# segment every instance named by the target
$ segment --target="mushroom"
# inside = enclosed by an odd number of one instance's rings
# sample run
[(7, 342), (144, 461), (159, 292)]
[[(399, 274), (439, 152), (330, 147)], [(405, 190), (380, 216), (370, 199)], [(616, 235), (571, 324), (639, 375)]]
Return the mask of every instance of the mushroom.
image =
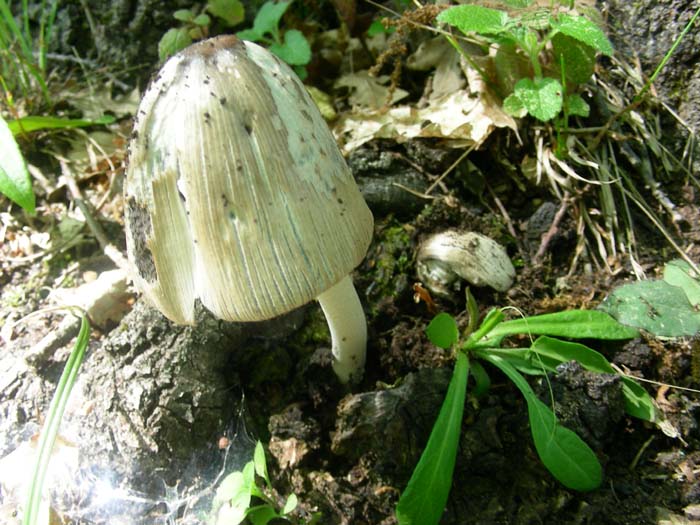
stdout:
[(451, 297), (455, 289), (459, 289), (460, 284), (459, 279), (463, 279), (476, 287), (489, 286), (500, 292), (506, 291), (512, 286), (515, 276), (515, 270), (505, 249), (495, 241), (479, 233), (449, 230), (431, 235), (421, 243), (417, 256), (417, 275), (433, 293), (445, 297)]
[(364, 367), (366, 344), (366, 319), (349, 273), (363, 260), (373, 235), (373, 218), (328, 127), (299, 79), (287, 65), (259, 45), (230, 36), (221, 36), (194, 44), (169, 59), (149, 86), (140, 103), (131, 140), (125, 188), (127, 249), (137, 287), (151, 303), (175, 323), (193, 324), (196, 298), (218, 318), (233, 321), (256, 321), (273, 318), (317, 298), (328, 321), (332, 339), (333, 367), (341, 382), (359, 379)]

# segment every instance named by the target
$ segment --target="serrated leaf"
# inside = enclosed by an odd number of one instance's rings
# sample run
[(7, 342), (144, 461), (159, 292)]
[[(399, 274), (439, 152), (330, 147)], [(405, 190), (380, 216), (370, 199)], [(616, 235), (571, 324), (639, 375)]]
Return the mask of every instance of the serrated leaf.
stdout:
[(560, 83), (555, 79), (546, 77), (537, 79), (524, 78), (517, 82), (514, 91), (515, 94), (529, 114), (541, 121), (546, 122), (551, 120), (557, 116), (562, 109), (563, 101), (563, 89)]
[(437, 20), (454, 26), (464, 33), (490, 34), (498, 34), (507, 31), (509, 18), (506, 12), (477, 5), (469, 5), (454, 6), (443, 11), (437, 16)]
[(605, 34), (600, 27), (586, 17), (578, 15), (562, 14), (557, 17), (552, 17), (551, 22), (552, 27), (560, 32), (588, 45), (593, 48), (608, 56), (612, 55), (613, 51), (612, 45)]
[(426, 334), (431, 342), (437, 346), (444, 349), (448, 349), (459, 340), (459, 329), (456, 321), (453, 317), (446, 313), (438, 313), (432, 320), (426, 328)]
[(561, 67), (564, 66), (565, 77), (566, 81), (576, 84), (584, 84), (590, 79), (593, 73), (595, 64), (595, 49), (588, 45), (576, 39), (562, 33), (556, 33), (552, 39), (552, 53), (554, 58), (553, 63), (558, 78), (561, 78)]
[(187, 28), (172, 28), (167, 31), (160, 40), (158, 46), (158, 52), (160, 60), (163, 61), (186, 47), (192, 43), (192, 39), (189, 34)]
[(658, 336), (667, 337), (693, 336), (700, 332), (700, 315), (689, 301), (683, 289), (662, 280), (650, 280), (624, 285), (614, 290), (599, 306), (600, 310), (608, 313), (622, 324), (643, 329)]
[(447, 393), (425, 448), (406, 488), (401, 495), (396, 510), (398, 525), (437, 525), (443, 513), (452, 483), (452, 478), (461, 429), (469, 366), (469, 361), (465, 353), (459, 351)]
[(305, 65), (309, 63), (311, 59), (311, 50), (308, 42), (304, 36), (300, 31), (292, 29), (285, 32), (284, 37), (284, 44), (280, 45), (274, 44), (270, 46), (269, 50), (290, 65), (299, 66)]
[(193, 12), (187, 9), (176, 10), (173, 14), (173, 17), (178, 20), (184, 22), (191, 22), (195, 16)]
[(277, 38), (279, 33), (279, 22), (291, 3), (290, 1), (282, 1), (278, 2), (268, 1), (260, 8), (254, 20), (253, 29), (258, 35), (262, 35), (269, 33), (273, 35)]
[(245, 10), (243, 4), (238, 0), (208, 0), (206, 9), (212, 14), (224, 22), (224, 24), (230, 27), (240, 24), (245, 19)]
[(579, 116), (585, 118), (589, 116), (590, 112), (590, 107), (586, 101), (577, 93), (574, 93), (567, 96), (565, 101), (567, 108), (569, 116)]
[(10, 128), (5, 120), (0, 115), (0, 143), (2, 151), (0, 158), (0, 192), (24, 209), (29, 214), (35, 214), (35, 197), (30, 176), (23, 156)]

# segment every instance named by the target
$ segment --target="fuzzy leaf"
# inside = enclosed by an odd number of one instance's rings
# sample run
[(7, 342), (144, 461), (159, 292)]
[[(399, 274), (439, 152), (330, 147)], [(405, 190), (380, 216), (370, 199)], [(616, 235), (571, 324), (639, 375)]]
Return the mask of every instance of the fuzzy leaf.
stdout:
[(484, 34), (498, 34), (506, 31), (509, 19), (507, 12), (471, 4), (454, 6), (441, 12), (437, 17), (438, 21), (452, 25), (456, 27), (465, 34), (471, 33)]
[(583, 16), (566, 14), (562, 14), (557, 17), (552, 17), (551, 22), (552, 27), (560, 32), (573, 38), (595, 49), (608, 56), (612, 55), (613, 51), (612, 45), (603, 31), (593, 22), (589, 19)]
[(2, 151), (0, 158), (0, 192), (19, 205), (30, 214), (35, 214), (35, 198), (29, 173), (23, 156), (7, 122), (0, 115), (0, 143)]
[(503, 110), (508, 114), (516, 118), (524, 118), (527, 114), (527, 110), (520, 99), (517, 93), (513, 93), (504, 99), (503, 104)]
[(692, 306), (697, 308), (700, 303), (700, 283), (697, 276), (688, 263), (680, 259), (669, 262), (665, 265), (663, 278), (666, 283), (682, 288), (689, 301)]
[(515, 94), (529, 114), (541, 121), (545, 122), (551, 120), (558, 115), (562, 108), (563, 100), (563, 89), (560, 83), (556, 79), (544, 77), (546, 78), (534, 79), (524, 78), (517, 82), (514, 91)]

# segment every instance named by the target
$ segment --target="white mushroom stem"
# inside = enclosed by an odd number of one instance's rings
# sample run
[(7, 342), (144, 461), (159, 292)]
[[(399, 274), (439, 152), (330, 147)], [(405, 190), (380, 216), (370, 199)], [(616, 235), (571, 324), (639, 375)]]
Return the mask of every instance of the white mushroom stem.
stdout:
[(365, 315), (351, 277), (349, 275), (317, 297), (328, 323), (332, 340), (333, 368), (342, 383), (361, 378), (363, 372), (365, 361), (367, 337), (367, 328)]

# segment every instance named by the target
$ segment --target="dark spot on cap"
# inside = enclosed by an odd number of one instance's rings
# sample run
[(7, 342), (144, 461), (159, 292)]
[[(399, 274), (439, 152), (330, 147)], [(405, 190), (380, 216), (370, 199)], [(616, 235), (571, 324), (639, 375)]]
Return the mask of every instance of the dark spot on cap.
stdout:
[(221, 105), (225, 105), (226, 103), (226, 99), (227, 101), (226, 97), (221, 97), (219, 100), (219, 101)]
[(147, 208), (138, 202), (133, 197), (129, 197), (126, 202), (127, 206), (126, 211), (127, 226), (132, 244), (132, 252), (135, 265), (139, 275), (146, 281), (150, 283), (156, 282), (158, 277), (152, 253), (147, 243), (147, 239), (153, 235), (151, 217)]
[(229, 203), (229, 201), (226, 195), (224, 194), (222, 194), (221, 197), (222, 197), (223, 205), (225, 208), (228, 207)]
[(205, 123), (210, 124), (211, 120), (211, 114), (208, 112), (204, 112), (204, 117)]
[(337, 202), (342, 205), (343, 203), (343, 201), (340, 197), (339, 199), (338, 197)]

